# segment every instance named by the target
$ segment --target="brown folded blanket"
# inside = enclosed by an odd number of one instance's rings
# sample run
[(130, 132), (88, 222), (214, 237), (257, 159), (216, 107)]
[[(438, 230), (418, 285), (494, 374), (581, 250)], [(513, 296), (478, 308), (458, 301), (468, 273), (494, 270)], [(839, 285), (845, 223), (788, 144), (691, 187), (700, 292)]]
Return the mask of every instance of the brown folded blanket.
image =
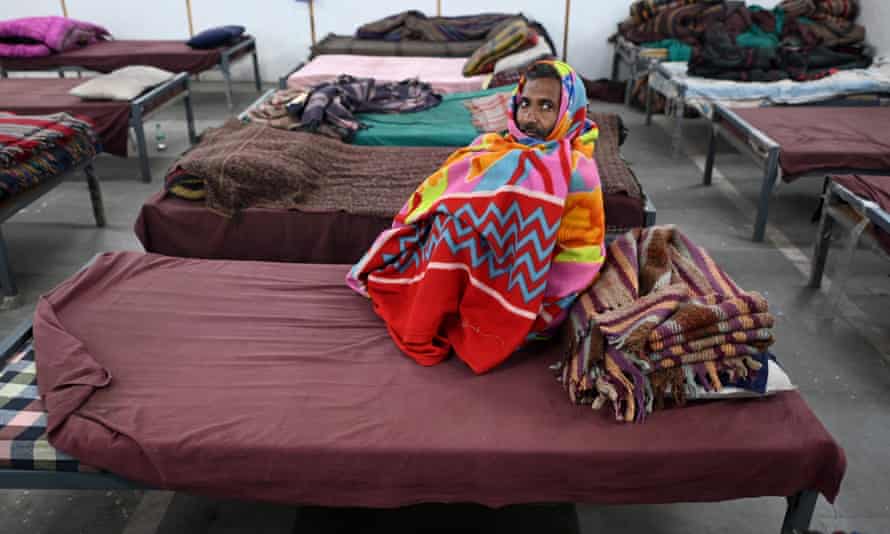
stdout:
[(248, 125), (232, 120), (221, 127), (209, 130), (199, 144), (181, 157), (173, 167), (168, 178), (167, 188), (170, 193), (178, 196), (173, 177), (187, 176), (204, 180), (207, 207), (229, 217), (242, 209), (254, 207), (313, 210), (344, 210), (351, 213), (393, 216), (418, 184), (437, 169), (454, 150), (449, 148), (368, 147), (346, 144), (338, 140), (308, 133), (294, 132), (257, 125)]

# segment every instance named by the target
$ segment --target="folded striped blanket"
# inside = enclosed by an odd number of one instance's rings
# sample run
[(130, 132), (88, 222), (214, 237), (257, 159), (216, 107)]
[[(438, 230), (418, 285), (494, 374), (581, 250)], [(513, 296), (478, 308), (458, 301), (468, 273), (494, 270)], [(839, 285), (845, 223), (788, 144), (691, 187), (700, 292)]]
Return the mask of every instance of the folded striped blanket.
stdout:
[(0, 168), (8, 167), (31, 158), (36, 152), (53, 147), (60, 142), (78, 135), (87, 135), (93, 137), (92, 126), (89, 122), (66, 113), (58, 113), (46, 115), (21, 115), (4, 112), (0, 112)]
[(618, 238), (610, 245), (606, 262), (598, 279), (577, 301), (564, 324), (568, 346), (564, 360), (556, 368), (559, 378), (573, 402), (600, 407), (610, 402), (619, 421), (639, 422), (655, 409), (662, 408), (668, 398), (681, 406), (699, 390), (717, 391), (728, 385), (744, 387), (751, 383), (766, 362), (765, 351), (773, 342), (771, 328), (774, 324), (766, 299), (757, 293), (741, 290), (709, 256), (671, 225), (634, 230)]

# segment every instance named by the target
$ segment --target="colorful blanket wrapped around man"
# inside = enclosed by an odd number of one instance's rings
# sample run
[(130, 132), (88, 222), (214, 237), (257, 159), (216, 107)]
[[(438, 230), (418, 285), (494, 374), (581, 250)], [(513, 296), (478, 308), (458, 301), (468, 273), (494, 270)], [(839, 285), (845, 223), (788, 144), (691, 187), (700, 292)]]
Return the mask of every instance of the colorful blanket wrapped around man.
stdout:
[(638, 422), (671, 397), (678, 406), (696, 396), (696, 390), (717, 391), (728, 385), (763, 392), (764, 374), (768, 372), (766, 349), (772, 344), (774, 319), (763, 296), (740, 289), (705, 251), (672, 226), (657, 226), (631, 231), (612, 242), (602, 272), (590, 289), (580, 296), (565, 323), (568, 350), (557, 370), (571, 401), (599, 408), (610, 402), (619, 421)]
[(371, 297), (375, 310), (387, 324), (392, 338), (406, 354), (425, 366), (443, 361), (452, 350), (478, 374), (487, 371), (505, 360), (529, 338), (548, 334), (563, 318), (578, 293), (592, 281), (602, 265), (605, 228), (601, 185), (593, 155), (598, 129), (587, 118), (585, 88), (576, 73), (565, 63), (549, 61), (563, 78), (559, 120), (545, 141), (521, 133), (514, 118), (523, 83), (516, 89), (507, 134), (486, 134), (451, 156), (442, 167), (423, 182), (396, 217), (392, 228), (382, 233), (348, 276), (348, 284), (361, 294)]

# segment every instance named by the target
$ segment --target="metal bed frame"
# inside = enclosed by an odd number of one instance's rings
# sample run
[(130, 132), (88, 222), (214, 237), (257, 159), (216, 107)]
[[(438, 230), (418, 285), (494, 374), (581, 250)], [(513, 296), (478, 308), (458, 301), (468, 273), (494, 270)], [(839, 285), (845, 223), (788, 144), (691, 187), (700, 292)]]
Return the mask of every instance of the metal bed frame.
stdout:
[[(135, 489), (148, 490), (155, 489), (122, 478), (107, 472), (67, 472), (12, 469), (0, 469), (0, 489), (13, 489), (104, 490)], [(781, 534), (804, 534), (811, 523), (819, 493), (812, 490), (803, 490), (786, 498), (786, 511), (780, 531)], [(0, 343), (0, 363), (4, 362), (13, 355), (32, 337), (32, 323), (28, 321), (21, 325), (10, 335)]]
[[(105, 227), (106, 223), (104, 208), (99, 182), (94, 173), (92, 157), (90, 160), (46, 180), (33, 187), (15, 195), (0, 205), (0, 224), (6, 221), (63, 182), (67, 176), (82, 170), (86, 176), (96, 226), (100, 228)], [(0, 232), (0, 310), (8, 310), (18, 306), (20, 296), (12, 272), (9, 253), (2, 232)]]
[[(820, 288), (831, 240), (834, 236), (835, 222), (850, 232), (846, 268), (852, 263), (852, 255), (861, 239), (880, 254), (890, 260), (890, 253), (884, 250), (871, 233), (865, 231), (869, 226), (879, 231), (890, 233), (890, 213), (883, 210), (875, 202), (859, 197), (843, 186), (831, 180), (830, 175), (826, 180), (823, 206), (811, 266), (811, 270), (808, 287)], [(844, 279), (847, 274), (843, 267), (837, 279)]]
[(641, 55), (639, 46), (627, 40), (622, 36), (618, 35), (614, 43), (614, 50), (611, 71), (611, 81), (618, 81), (622, 63), (630, 69), (630, 76), (625, 88), (624, 105), (630, 105), (634, 83), (643, 75), (648, 76), (653, 66), (659, 63), (659, 60)]
[(130, 105), (129, 127), (134, 131), (139, 158), (142, 181), (146, 183), (151, 182), (151, 172), (144, 126), (145, 119), (162, 109), (180, 100), (184, 102), (185, 111), (189, 140), (191, 144), (197, 143), (198, 138), (195, 130), (193, 110), (192, 106), (190, 82), (188, 73), (178, 73), (174, 78), (132, 101)]
[[(240, 55), (250, 53), (252, 58), (255, 87), (259, 93), (262, 89), (262, 80), (260, 74), (255, 37), (249, 36), (243, 40), (223, 50), (217, 67), (222, 73), (225, 83), (225, 92), (229, 111), (233, 110), (233, 94), (232, 89), (231, 66), (233, 62), (245, 56)], [(59, 78), (64, 78), (67, 72), (74, 72), (81, 78), (83, 70), (89, 70), (76, 66), (64, 66), (51, 69), (58, 72)], [(0, 64), (0, 78), (7, 78), (10, 71)]]
[[(782, 173), (779, 161), (782, 146), (763, 132), (757, 129), (729, 108), (719, 103), (714, 103), (709, 144), (703, 177), (703, 185), (711, 186), (718, 134), (741, 152), (750, 156), (757, 162), (763, 166), (764, 172), (752, 238), (756, 243), (764, 240), (770, 200), (773, 192), (780, 180)], [(887, 169), (877, 171), (845, 168), (836, 168), (832, 169), (823, 169), (818, 172), (796, 175), (800, 177), (823, 176), (827, 173), (838, 174), (886, 174)], [(739, 137), (738, 132), (744, 137)]]
[[(686, 107), (686, 84), (673, 79), (664, 66), (657, 62), (651, 62), (647, 72), (648, 80), (645, 107), (646, 118), (644, 123), (648, 126), (652, 124), (652, 98), (656, 90), (654, 82), (660, 78), (663, 83), (673, 85), (677, 94), (675, 98), (662, 93), (666, 100), (665, 115), (673, 114), (674, 120), (672, 138), (672, 156), (676, 158), (682, 149), (682, 128), (684, 115)], [(705, 116), (709, 115), (706, 109), (700, 110)]]

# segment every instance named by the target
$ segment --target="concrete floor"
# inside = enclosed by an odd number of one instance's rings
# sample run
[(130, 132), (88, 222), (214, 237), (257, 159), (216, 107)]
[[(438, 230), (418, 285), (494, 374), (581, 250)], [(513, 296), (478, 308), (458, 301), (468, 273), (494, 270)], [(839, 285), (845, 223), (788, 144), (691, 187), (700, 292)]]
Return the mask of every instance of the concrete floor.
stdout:
[[(622, 107), (596, 104), (595, 108), (622, 114), (631, 133), (623, 151), (658, 208), (658, 222), (676, 224), (707, 249), (741, 286), (766, 293), (778, 318), (776, 352), (814, 411), (846, 451), (849, 465), (841, 494), (834, 507), (820, 499), (812, 528), (827, 532), (838, 529), (876, 534), (890, 532), (890, 450), (887, 446), (890, 435), (890, 313), (890, 265), (868, 250), (857, 251), (855, 268), (838, 295), (805, 287), (816, 226), (810, 222), (821, 186), (819, 179), (783, 185), (773, 200), (768, 239), (761, 245), (749, 241), (760, 177), (759, 168), (727, 146), (722, 146), (717, 161), (718, 177), (710, 188), (699, 185), (707, 130), (702, 120), (686, 124), (686, 154), (672, 159), (666, 119), (658, 116), (653, 127), (644, 127), (642, 113)], [(221, 501), (168, 492), (0, 491), (0, 532), (12, 534), (75, 533), (176, 533), (417, 531), (435, 525), (442, 531), (456, 531), (456, 525), (485, 525), (486, 530), (502, 532), (580, 531), (586, 533), (778, 533), (784, 511), (784, 499), (767, 498), (701, 505), (514, 507), (492, 512), (472, 506), (426, 506), (391, 512), (287, 507), (253, 503)], [(67, 277), (99, 251), (142, 249), (130, 229), (143, 201), (158, 189), (165, 170), (187, 145), (180, 104), (164, 110), (148, 121), (149, 132), (160, 122), (168, 138), (169, 150), (159, 153), (152, 148), (153, 184), (139, 183), (137, 160), (100, 157), (96, 166), (104, 194), (108, 228), (94, 228), (85, 182), (80, 178), (64, 183), (3, 226), (24, 304), (17, 310), (0, 313), (0, 335), (5, 335), (32, 313), (37, 297)], [(218, 84), (198, 83), (195, 107), (199, 130), (220, 123), (228, 114)], [(255, 96), (248, 85), (239, 88), (236, 108), (243, 109)], [(829, 279), (838, 256), (836, 248), (829, 260)]]

